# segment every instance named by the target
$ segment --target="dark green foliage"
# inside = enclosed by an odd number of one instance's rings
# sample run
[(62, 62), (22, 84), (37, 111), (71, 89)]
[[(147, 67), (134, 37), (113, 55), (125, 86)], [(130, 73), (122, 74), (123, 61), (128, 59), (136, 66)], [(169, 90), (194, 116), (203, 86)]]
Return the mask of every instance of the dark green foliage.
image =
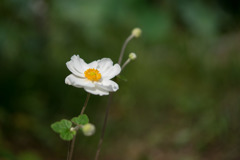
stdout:
[(80, 115), (77, 117), (72, 118), (72, 120), (71, 121), (79, 125), (84, 125), (88, 123), (89, 121), (88, 116), (85, 114), (81, 115)]
[(53, 123), (51, 126), (52, 129), (56, 132), (60, 134), (60, 136), (63, 140), (67, 140), (68, 141), (72, 139), (76, 133), (76, 131), (72, 131), (70, 130), (72, 126), (72, 122), (68, 120), (62, 119), (64, 120), (62, 120), (58, 122)]

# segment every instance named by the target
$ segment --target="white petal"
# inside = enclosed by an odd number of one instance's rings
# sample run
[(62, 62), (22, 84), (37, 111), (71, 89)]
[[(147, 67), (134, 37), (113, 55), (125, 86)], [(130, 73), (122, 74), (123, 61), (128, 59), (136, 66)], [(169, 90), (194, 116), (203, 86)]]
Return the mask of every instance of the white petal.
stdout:
[(96, 69), (98, 65), (98, 62), (96, 61), (94, 61), (88, 64), (89, 69), (90, 68), (92, 68)]
[(96, 61), (98, 62), (98, 66), (97, 69), (101, 72), (99, 73), (103, 73), (108, 70), (113, 66), (113, 63), (111, 59), (109, 58), (102, 58), (103, 59)]
[(73, 55), (71, 58), (71, 60), (66, 63), (67, 67), (73, 74), (77, 76), (84, 77), (84, 71), (88, 69), (89, 68), (88, 66), (83, 59), (80, 58), (79, 55), (75, 56), (77, 55)]
[(65, 82), (66, 84), (74, 86), (78, 88), (91, 87), (95, 87), (95, 85), (90, 81), (84, 78), (76, 77), (75, 75), (71, 74), (70, 75), (66, 77)]
[(84, 87), (85, 91), (95, 95), (100, 95), (101, 96), (105, 95), (109, 95), (109, 92), (97, 87), (91, 88), (87, 87)]
[(121, 72), (121, 68), (119, 64), (115, 64), (114, 66), (110, 68), (106, 71), (102, 73), (100, 74), (102, 74), (102, 78), (105, 79), (111, 79), (117, 75)]
[(104, 80), (101, 82), (96, 83), (96, 87), (97, 85), (98, 87), (110, 92), (114, 92), (118, 90), (119, 88), (118, 84), (115, 82), (111, 80)]

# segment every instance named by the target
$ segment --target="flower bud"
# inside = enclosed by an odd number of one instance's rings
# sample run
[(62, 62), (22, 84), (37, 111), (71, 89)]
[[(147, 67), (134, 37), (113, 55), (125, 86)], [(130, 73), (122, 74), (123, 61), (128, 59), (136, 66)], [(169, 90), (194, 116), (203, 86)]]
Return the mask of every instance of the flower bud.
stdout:
[(138, 57), (137, 56), (136, 54), (132, 52), (132, 53), (129, 54), (129, 58), (130, 60), (134, 60)]
[(139, 28), (134, 28), (132, 31), (132, 35), (137, 38), (141, 36), (142, 30)]
[(82, 130), (84, 135), (86, 136), (90, 136), (94, 134), (95, 132), (95, 126), (93, 124), (89, 123), (87, 123), (87, 124), (82, 126)]
[(73, 128), (72, 126), (70, 129), (71, 132), (74, 132), (75, 130), (74, 126)]

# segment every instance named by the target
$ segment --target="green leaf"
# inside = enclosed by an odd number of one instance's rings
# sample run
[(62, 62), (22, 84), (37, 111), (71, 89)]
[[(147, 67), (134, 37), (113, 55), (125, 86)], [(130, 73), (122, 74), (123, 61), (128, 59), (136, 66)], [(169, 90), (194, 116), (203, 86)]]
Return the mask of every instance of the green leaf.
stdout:
[(59, 133), (63, 132), (67, 130), (71, 130), (70, 129), (72, 125), (72, 122), (68, 120), (63, 119), (63, 120), (56, 122), (51, 125), (51, 127), (55, 132)]
[(118, 75), (117, 78), (125, 82), (127, 82), (128, 81), (126, 77), (122, 75)]
[(63, 140), (67, 140), (68, 141), (72, 139), (76, 133), (76, 131), (72, 131), (70, 130), (72, 125), (72, 122), (68, 120), (63, 119), (63, 120), (56, 122), (51, 125), (51, 128), (56, 132), (60, 134), (60, 136)]
[(73, 122), (80, 125), (84, 125), (90, 122), (89, 121), (89, 120), (87, 115), (85, 114), (81, 115), (80, 115), (77, 117), (72, 118), (72, 122)]
[(69, 131), (63, 132), (60, 133), (60, 137), (64, 140), (65, 140), (69, 141), (73, 139), (73, 138), (76, 133), (76, 131), (72, 131), (68, 130)]

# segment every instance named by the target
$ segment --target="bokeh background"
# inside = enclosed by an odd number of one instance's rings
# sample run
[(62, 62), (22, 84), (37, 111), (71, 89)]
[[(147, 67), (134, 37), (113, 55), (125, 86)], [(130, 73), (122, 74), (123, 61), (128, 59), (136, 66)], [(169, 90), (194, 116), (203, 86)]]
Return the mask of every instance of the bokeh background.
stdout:
[[(51, 130), (50, 125), (54, 122), (64, 118), (69, 119), (74, 116), (78, 115), (86, 97), (84, 90), (69, 86), (64, 83), (65, 77), (70, 73), (65, 64), (73, 54), (79, 54), (87, 63), (105, 57), (110, 57), (113, 61), (117, 62), (122, 44), (134, 27), (140, 27), (143, 31), (142, 37), (131, 41), (126, 50), (125, 61), (129, 52), (136, 52), (138, 57), (136, 61), (130, 63), (121, 74), (127, 78), (128, 82), (118, 81), (120, 88), (114, 97), (100, 159), (113, 160), (240, 160), (240, 27), (240, 1), (234, 0), (123, 0), (119, 1), (109, 0), (1, 0), (0, 5), (0, 139), (0, 160), (55, 160), (66, 159), (68, 143), (63, 141)], [(92, 96), (86, 110), (91, 122), (96, 125), (96, 134), (91, 137), (84, 137), (81, 133), (77, 137), (76, 146), (74, 154), (75, 159), (92, 160), (95, 154), (103, 120), (108, 97)]]

